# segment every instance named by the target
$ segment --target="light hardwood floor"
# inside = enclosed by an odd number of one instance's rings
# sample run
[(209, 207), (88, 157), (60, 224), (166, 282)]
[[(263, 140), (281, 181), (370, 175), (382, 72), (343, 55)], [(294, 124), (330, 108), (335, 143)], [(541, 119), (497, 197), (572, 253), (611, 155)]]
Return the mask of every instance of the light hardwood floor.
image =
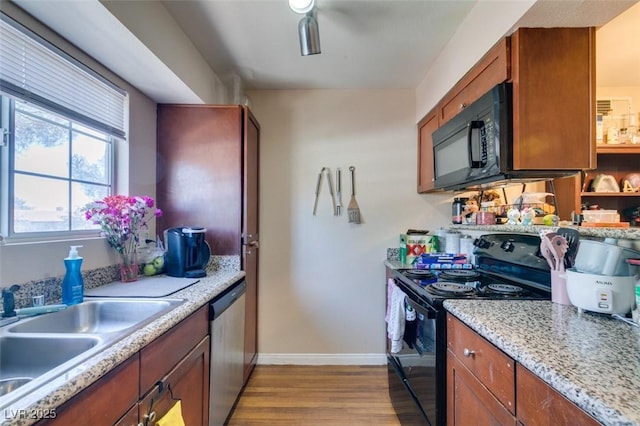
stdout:
[(352, 425), (374, 425), (395, 426), (400, 424), (395, 414), (388, 395), (386, 366), (285, 366), (257, 365), (227, 424), (231, 426), (274, 425), (290, 425), (303, 426), (316, 425), (329, 426)]

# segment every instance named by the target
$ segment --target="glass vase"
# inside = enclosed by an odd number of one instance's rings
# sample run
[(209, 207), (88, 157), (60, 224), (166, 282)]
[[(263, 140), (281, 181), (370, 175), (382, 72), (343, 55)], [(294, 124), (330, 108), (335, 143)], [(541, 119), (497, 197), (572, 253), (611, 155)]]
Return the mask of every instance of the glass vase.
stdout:
[(121, 253), (121, 260), (120, 266), (121, 282), (130, 282), (138, 280), (139, 267), (137, 259), (137, 254), (135, 251), (131, 253)]

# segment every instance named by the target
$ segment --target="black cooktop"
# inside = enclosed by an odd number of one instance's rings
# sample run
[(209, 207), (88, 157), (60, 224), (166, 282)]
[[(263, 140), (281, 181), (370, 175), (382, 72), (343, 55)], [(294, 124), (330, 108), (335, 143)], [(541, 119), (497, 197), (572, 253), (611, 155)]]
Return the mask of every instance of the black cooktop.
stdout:
[(539, 254), (539, 237), (528, 234), (487, 234), (476, 239), (474, 245), (475, 262), (472, 269), (449, 269), (437, 270), (403, 269), (394, 271), (395, 277), (407, 286), (417, 295), (432, 306), (441, 306), (444, 300), (456, 298), (525, 300), (550, 300), (551, 296), (549, 267)]

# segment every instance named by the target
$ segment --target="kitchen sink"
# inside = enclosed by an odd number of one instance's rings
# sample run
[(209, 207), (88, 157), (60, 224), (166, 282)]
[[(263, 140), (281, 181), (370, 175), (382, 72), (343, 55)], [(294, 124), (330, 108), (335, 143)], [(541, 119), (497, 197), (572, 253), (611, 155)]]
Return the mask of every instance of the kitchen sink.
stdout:
[(9, 404), (14, 403), (45, 384), (54, 381), (59, 385), (65, 383), (67, 373), (100, 352), (183, 303), (184, 299), (90, 298), (77, 305), (69, 306), (67, 309), (29, 318), (23, 318), (16, 322), (0, 328), (0, 409), (6, 408)]
[(64, 310), (19, 322), (9, 327), (8, 331), (15, 333), (57, 333), (106, 334), (125, 330), (150, 320), (166, 312), (180, 304), (183, 300), (173, 299), (154, 300), (144, 299), (103, 299), (86, 301), (80, 304), (71, 306)]
[(0, 395), (10, 392), (66, 362), (98, 345), (101, 341), (100, 337), (52, 336), (1, 336), (0, 341)]

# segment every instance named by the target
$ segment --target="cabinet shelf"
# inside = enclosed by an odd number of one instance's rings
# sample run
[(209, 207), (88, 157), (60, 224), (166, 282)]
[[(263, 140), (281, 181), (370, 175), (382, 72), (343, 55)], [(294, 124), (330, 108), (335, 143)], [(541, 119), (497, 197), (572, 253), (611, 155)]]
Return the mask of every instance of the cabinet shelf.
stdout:
[(596, 150), (597, 154), (640, 154), (640, 144), (635, 145), (625, 144), (619, 145), (597, 145)]
[(640, 192), (581, 192), (581, 197), (640, 197)]

